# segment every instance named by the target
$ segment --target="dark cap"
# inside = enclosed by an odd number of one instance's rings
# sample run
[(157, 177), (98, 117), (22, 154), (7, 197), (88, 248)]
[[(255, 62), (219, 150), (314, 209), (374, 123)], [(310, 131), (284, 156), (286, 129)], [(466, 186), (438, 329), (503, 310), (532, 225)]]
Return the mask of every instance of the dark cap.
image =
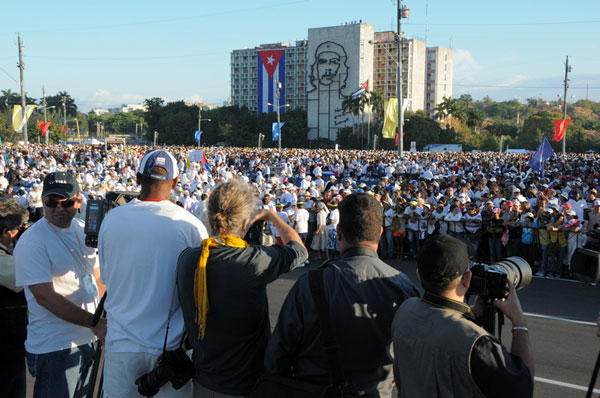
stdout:
[(463, 275), (467, 269), (470, 261), (466, 244), (461, 241), (446, 234), (442, 234), (428, 239), (419, 252), (416, 259), (420, 277), (425, 281), (444, 284), (452, 281), (458, 277)]
[(72, 174), (63, 172), (56, 172), (49, 174), (44, 178), (42, 196), (43, 197), (53, 194), (62, 196), (66, 198), (70, 198), (76, 195), (80, 189), (79, 184)]

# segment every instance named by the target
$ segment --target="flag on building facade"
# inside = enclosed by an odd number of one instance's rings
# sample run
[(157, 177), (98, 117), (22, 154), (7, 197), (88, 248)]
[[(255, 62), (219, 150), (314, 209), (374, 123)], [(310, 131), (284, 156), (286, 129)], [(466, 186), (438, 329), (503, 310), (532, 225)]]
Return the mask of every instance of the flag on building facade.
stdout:
[(353, 94), (352, 92), (351, 99), (355, 100), (354, 99), (358, 98), (364, 94), (368, 88), (368, 86), (369, 80), (366, 80)]
[(396, 130), (398, 122), (398, 103), (397, 98), (390, 98), (384, 105), (384, 124), (382, 134), (384, 138), (395, 138)]
[(22, 109), (21, 105), (14, 105), (13, 109), (12, 122), (13, 128), (15, 132), (19, 133), (23, 133), (23, 128), (27, 120), (31, 115), (36, 106), (34, 105), (27, 105), (26, 108), (25, 117), (23, 117)]
[(562, 140), (566, 133), (566, 129), (568, 125), (572, 120), (570, 119), (566, 119), (568, 120), (554, 120), (555, 132), (552, 138), (553, 141), (557, 141), (557, 142)]
[(279, 127), (277, 126), (277, 122), (274, 122), (272, 125), (272, 140), (274, 141), (278, 141), (279, 139), (280, 130), (283, 126), (285, 122), (280, 122)]
[(195, 142), (198, 143), (199, 143), (199, 142), (201, 138), (201, 136), (203, 132), (202, 130), (197, 131), (199, 130), (195, 131)]
[(554, 152), (547, 139), (543, 137), (542, 141), (534, 154), (530, 160), (528, 166), (539, 173), (541, 173), (547, 160), (554, 156)]
[[(277, 100), (276, 94), (277, 90), (277, 81), (281, 84), (280, 92), (280, 100), (281, 104), (285, 103), (285, 50), (265, 50), (257, 51), (257, 113), (268, 113), (276, 111), (275, 107), (267, 104), (276, 104)], [(285, 109), (282, 106), (282, 113)]]
[(53, 123), (51, 122), (47, 122), (39, 121), (38, 124), (39, 128), (41, 132), (41, 136), (44, 137), (45, 137), (46, 134), (50, 125)]

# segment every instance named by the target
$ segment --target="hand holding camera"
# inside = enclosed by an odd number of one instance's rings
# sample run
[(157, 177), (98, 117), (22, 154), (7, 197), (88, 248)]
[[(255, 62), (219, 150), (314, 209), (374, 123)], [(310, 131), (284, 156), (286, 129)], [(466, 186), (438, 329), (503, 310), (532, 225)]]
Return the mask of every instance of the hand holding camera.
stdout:
[(498, 309), (507, 317), (511, 320), (513, 327), (518, 326), (525, 326), (525, 320), (521, 306), (520, 302), (517, 295), (516, 290), (512, 282), (509, 280), (507, 284), (509, 289), (509, 295), (504, 299), (498, 299), (494, 300), (494, 306)]

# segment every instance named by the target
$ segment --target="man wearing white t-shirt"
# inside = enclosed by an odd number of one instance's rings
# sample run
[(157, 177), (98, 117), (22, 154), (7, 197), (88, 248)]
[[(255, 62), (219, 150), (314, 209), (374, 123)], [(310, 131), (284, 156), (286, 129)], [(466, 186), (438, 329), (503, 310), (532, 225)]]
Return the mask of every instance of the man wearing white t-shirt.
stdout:
[[(179, 174), (175, 158), (166, 150), (152, 150), (145, 154), (136, 177), (141, 189), (139, 198), (112, 210), (103, 221), (100, 232), (98, 245), (102, 278), (107, 290), (105, 306), (109, 326), (106, 338), (106, 356), (104, 368), (104, 396), (108, 398), (117, 397), (139, 397), (136, 381), (140, 377), (156, 368), (158, 359), (163, 351), (169, 313), (171, 313), (166, 350), (176, 350), (180, 345), (184, 331), (183, 318), (179, 302), (175, 294), (176, 265), (179, 254), (188, 247), (197, 247), (208, 235), (203, 223), (191, 213), (169, 201), (171, 190), (177, 186)], [(167, 383), (154, 397), (180, 397), (191, 396), (192, 382), (178, 390), (174, 390), (171, 383)]]
[(98, 259), (94, 249), (85, 246), (84, 221), (74, 218), (81, 204), (79, 185), (75, 177), (68, 173), (58, 172), (47, 175), (43, 183), (42, 199), (45, 216), (26, 231), (19, 240), (14, 252), (16, 285), (25, 287), (28, 311), (27, 339), (25, 343), (27, 363), (30, 372), (35, 378), (34, 397), (71, 397), (87, 394), (89, 372), (93, 359), (94, 334), (102, 340), (106, 333), (106, 320), (102, 318), (96, 326), (91, 326), (99, 295), (96, 280), (98, 276)]

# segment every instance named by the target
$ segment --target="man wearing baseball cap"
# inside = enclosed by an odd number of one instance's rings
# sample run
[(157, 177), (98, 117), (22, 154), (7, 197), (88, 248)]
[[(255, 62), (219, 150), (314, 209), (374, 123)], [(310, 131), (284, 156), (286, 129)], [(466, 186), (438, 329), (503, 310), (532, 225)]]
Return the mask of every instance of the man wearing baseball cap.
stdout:
[[(179, 347), (184, 331), (183, 318), (179, 302), (174, 296), (177, 258), (185, 248), (199, 246), (202, 240), (209, 236), (201, 221), (192, 214), (168, 200), (173, 188), (177, 187), (179, 175), (176, 159), (168, 151), (158, 149), (147, 152), (141, 162), (136, 177), (141, 189), (139, 197), (112, 210), (103, 221), (99, 236), (99, 251), (102, 280), (106, 285), (107, 295), (105, 306), (109, 326), (106, 338), (106, 356), (104, 370), (104, 397), (125, 397), (138, 396), (136, 381), (139, 377), (153, 370), (163, 349), (169, 314), (170, 320), (166, 350), (174, 350)], [(192, 387), (190, 382), (176, 392), (168, 382), (156, 396), (165, 397), (190, 396)]]
[(469, 268), (469, 257), (466, 245), (459, 240), (448, 235), (439, 235), (428, 240), (417, 255), (417, 273), (425, 292), (421, 298), (409, 298), (399, 306), (392, 324), (392, 333), (394, 349), (394, 374), (400, 397), (429, 397), (488, 396), (532, 397), (533, 392), (534, 362), (525, 319), (514, 286), (509, 281), (509, 297), (505, 300), (495, 301), (493, 305), (512, 321), (512, 346), (510, 352), (493, 336), (477, 324), (472, 310), (465, 302), (465, 296), (470, 286), (472, 274)]
[(93, 357), (93, 344), (96, 336), (103, 340), (106, 333), (106, 320), (102, 319), (95, 326), (91, 326), (99, 295), (96, 279), (99, 275), (98, 260), (95, 249), (85, 246), (84, 222), (75, 217), (82, 200), (78, 182), (72, 174), (61, 172), (48, 174), (43, 182), (42, 199), (44, 216), (25, 232), (18, 241), (14, 253), (16, 285), (25, 286), (28, 311), (27, 339), (25, 343), (27, 362), (30, 373), (35, 377), (34, 397), (69, 397), (83, 395), (87, 392), (89, 371)]

